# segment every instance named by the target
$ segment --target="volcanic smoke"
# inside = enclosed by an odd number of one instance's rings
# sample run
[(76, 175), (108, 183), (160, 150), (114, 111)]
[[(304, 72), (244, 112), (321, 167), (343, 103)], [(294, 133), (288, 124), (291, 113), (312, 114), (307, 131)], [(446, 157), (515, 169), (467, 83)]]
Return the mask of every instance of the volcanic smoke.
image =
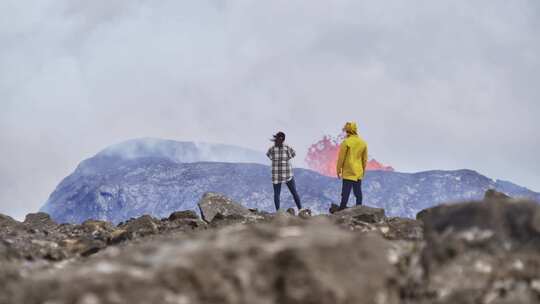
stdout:
[[(308, 152), (306, 156), (305, 161), (309, 168), (321, 174), (332, 177), (336, 176), (336, 165), (339, 151), (340, 143), (343, 138), (338, 136), (339, 137), (324, 136), (323, 138), (309, 147)], [(373, 158), (369, 158), (367, 166), (367, 170), (395, 171), (393, 167), (384, 165)]]

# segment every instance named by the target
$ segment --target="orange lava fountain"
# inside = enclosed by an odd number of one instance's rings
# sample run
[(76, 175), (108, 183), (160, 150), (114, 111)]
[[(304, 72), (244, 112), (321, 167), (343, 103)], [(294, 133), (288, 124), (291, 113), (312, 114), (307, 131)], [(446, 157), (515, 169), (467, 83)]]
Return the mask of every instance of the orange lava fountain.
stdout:
[[(327, 176), (336, 176), (336, 166), (339, 150), (340, 143), (343, 138), (339, 137), (324, 136), (322, 139), (310, 146), (305, 159), (307, 165), (313, 170)], [(376, 160), (372, 158), (368, 160), (367, 170), (395, 171), (393, 167), (384, 165)]]

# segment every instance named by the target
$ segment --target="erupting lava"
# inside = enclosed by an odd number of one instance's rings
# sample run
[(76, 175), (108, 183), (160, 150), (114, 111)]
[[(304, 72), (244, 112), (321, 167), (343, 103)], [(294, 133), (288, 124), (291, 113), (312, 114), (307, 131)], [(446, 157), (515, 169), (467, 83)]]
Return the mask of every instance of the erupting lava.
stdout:
[[(343, 138), (339, 137), (324, 136), (322, 139), (309, 147), (305, 160), (310, 169), (327, 176), (336, 176), (336, 164), (338, 156), (340, 143)], [(368, 160), (367, 170), (371, 170), (394, 171), (394, 168), (390, 166), (386, 166), (372, 158)]]

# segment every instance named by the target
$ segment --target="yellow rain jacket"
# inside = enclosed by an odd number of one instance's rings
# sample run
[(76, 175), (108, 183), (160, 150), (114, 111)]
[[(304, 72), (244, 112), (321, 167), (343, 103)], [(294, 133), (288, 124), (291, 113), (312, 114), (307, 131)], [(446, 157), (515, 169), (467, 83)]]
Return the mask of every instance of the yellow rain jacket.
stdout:
[(367, 165), (368, 155), (367, 143), (363, 139), (358, 136), (356, 123), (347, 123), (345, 127), (348, 135), (346, 139), (341, 143), (337, 165), (337, 173), (342, 175), (343, 179), (355, 181), (361, 180), (364, 176), (365, 170)]

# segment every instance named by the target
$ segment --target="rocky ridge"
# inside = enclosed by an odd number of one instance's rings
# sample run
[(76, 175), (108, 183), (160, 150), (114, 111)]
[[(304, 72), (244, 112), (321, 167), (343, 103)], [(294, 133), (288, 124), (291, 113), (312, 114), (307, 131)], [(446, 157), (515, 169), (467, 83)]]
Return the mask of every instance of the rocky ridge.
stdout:
[(57, 224), (45, 213), (29, 214), (23, 223), (0, 214), (0, 303), (219, 303), (381, 303), (539, 303), (540, 296), (540, 206), (532, 202), (512, 199), (495, 192), (489, 192), (483, 201), (438, 206), (423, 210), (416, 219), (387, 217), (383, 209), (360, 206), (328, 214), (312, 216), (308, 210), (271, 213), (246, 208), (222, 195), (214, 193), (205, 194), (198, 203), (203, 218), (191, 210), (174, 212), (166, 218), (159, 219), (146, 215), (114, 225), (103, 221), (88, 220), (79, 225)]

